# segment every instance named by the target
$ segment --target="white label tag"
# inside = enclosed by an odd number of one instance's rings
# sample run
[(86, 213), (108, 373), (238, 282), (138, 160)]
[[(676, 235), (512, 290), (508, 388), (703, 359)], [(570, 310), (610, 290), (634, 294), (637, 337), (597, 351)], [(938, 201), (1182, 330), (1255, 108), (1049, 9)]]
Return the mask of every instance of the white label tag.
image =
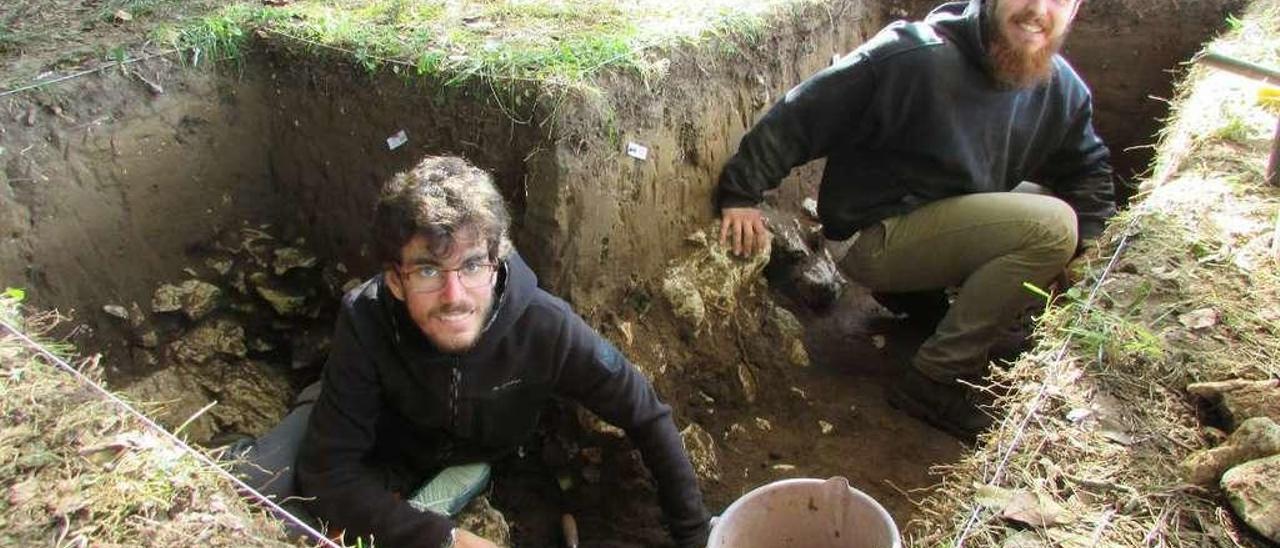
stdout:
[(629, 142), (626, 149), (627, 155), (640, 160), (647, 160), (648, 148), (635, 142)]
[(387, 145), (389, 150), (395, 150), (409, 141), (405, 130), (401, 130), (386, 139)]

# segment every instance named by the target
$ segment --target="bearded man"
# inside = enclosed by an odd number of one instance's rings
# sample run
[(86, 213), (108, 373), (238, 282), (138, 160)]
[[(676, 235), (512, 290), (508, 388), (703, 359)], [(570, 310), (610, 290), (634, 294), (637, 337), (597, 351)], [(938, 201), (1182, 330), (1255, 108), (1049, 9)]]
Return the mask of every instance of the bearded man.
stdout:
[[(987, 374), (989, 351), (999, 332), (1030, 300), (1024, 282), (1044, 287), (1101, 231), (1105, 220), (1115, 212), (1109, 152), (1093, 130), (1090, 90), (1058, 51), (1083, 0), (971, 0), (940, 5), (921, 22), (891, 24), (859, 49), (793, 88), (742, 139), (739, 151), (725, 164), (716, 195), (722, 218), (721, 236), (739, 255), (762, 251), (769, 236), (758, 203), (795, 166), (825, 156), (827, 163), (819, 189), (818, 210), (826, 237), (835, 241), (857, 237), (839, 264), (851, 278), (866, 286), (891, 310), (913, 312), (912, 303), (937, 303), (942, 318), (914, 356), (910, 367), (889, 388), (890, 404), (960, 437), (970, 438), (991, 424), (971, 386)], [(1037, 183), (1048, 193), (1009, 192), (1023, 182)], [(943, 289), (959, 288), (949, 305)]]

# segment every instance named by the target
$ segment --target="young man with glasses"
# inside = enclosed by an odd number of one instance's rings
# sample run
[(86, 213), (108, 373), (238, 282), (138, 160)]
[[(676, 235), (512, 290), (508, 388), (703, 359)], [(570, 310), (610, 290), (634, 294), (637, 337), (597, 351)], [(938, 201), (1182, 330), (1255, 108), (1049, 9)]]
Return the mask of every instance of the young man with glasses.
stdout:
[[(343, 301), (329, 358), (297, 461), (297, 484), (307, 509), (334, 531), (344, 530), (348, 541), (371, 537), (380, 547), (491, 547), (493, 542), (455, 527), (449, 517), (487, 481), (487, 466), (531, 439), (541, 410), (555, 397), (576, 401), (628, 434), (655, 479), (669, 532), (680, 547), (704, 546), (709, 522), (696, 479), (668, 407), (660, 401), (651, 385), (616, 349), (593, 330), (561, 300), (539, 289), (535, 275), (512, 248), (508, 234), (509, 214), (489, 175), (458, 158), (429, 158), (391, 180), (380, 195), (373, 228), (375, 248), (385, 270), (348, 294)], [(452, 498), (455, 504), (431, 505), (430, 499)]]

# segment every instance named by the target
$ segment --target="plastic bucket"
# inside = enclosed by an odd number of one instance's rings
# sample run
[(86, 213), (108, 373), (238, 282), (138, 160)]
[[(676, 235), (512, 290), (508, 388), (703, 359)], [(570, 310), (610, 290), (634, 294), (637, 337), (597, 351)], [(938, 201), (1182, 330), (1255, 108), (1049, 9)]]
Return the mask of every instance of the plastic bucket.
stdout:
[(884, 508), (869, 496), (849, 486), (848, 479), (839, 476), (828, 479), (794, 479), (778, 481), (755, 489), (735, 501), (717, 520), (710, 534), (708, 548), (767, 548), (790, 547), (821, 548), (901, 548), (901, 541), (897, 526)]

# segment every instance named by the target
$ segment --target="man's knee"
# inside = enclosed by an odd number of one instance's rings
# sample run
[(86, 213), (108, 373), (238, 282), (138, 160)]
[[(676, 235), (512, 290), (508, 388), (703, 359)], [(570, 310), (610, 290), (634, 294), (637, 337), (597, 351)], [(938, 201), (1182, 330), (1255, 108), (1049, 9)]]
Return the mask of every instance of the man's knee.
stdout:
[(1042, 252), (1046, 260), (1060, 262), (1064, 265), (1071, 259), (1076, 250), (1078, 237), (1078, 221), (1076, 213), (1069, 204), (1057, 198), (1040, 196), (1035, 196), (1035, 225), (1036, 233), (1031, 235), (1033, 239), (1031, 243)]

